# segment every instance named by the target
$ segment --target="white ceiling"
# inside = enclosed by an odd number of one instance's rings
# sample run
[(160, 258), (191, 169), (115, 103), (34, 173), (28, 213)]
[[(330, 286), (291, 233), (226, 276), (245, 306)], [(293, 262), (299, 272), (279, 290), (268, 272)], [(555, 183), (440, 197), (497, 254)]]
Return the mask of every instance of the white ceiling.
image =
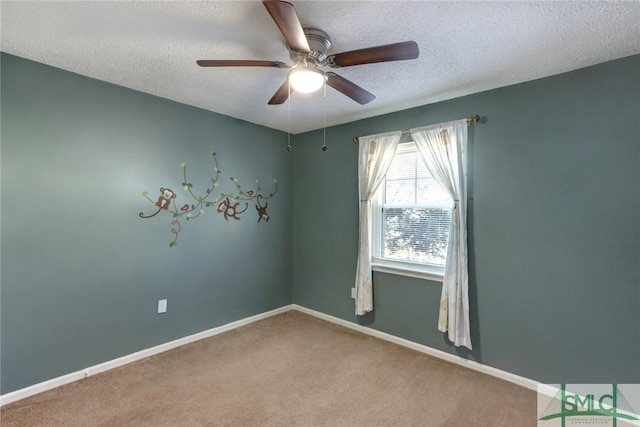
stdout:
[(332, 53), (409, 40), (417, 41), (421, 56), (416, 60), (354, 66), (332, 70), (376, 95), (377, 100), (362, 106), (329, 87), (324, 101), (321, 92), (310, 95), (293, 94), (292, 101), (279, 106), (270, 106), (266, 103), (285, 80), (287, 70), (274, 68), (201, 68), (194, 63), (198, 59), (257, 59), (290, 62), (283, 37), (260, 1), (159, 2), (51, 1), (1, 1), (1, 51), (91, 77), (284, 131), (289, 130), (289, 108), (291, 112), (290, 132), (298, 133), (323, 127), (323, 111), (329, 126), (552, 75), (610, 60), (640, 53), (640, 3), (636, 1), (521, 1), (517, 2), (477, 1), (310, 1), (292, 0), (302, 25), (321, 28), (333, 38)]

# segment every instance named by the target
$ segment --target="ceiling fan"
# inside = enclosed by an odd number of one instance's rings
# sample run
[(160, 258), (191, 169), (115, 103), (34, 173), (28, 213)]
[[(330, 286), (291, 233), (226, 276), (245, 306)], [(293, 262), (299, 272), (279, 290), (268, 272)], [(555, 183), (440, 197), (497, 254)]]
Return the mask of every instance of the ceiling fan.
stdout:
[(327, 33), (316, 28), (303, 28), (299, 20), (293, 5), (289, 2), (277, 0), (264, 0), (263, 4), (285, 38), (293, 65), (277, 61), (253, 60), (197, 60), (197, 64), (202, 67), (231, 67), (229, 66), (289, 68), (287, 79), (268, 102), (269, 105), (283, 104), (294, 91), (309, 93), (319, 89), (325, 84), (335, 89), (362, 105), (369, 103), (375, 99), (374, 95), (352, 82), (332, 72), (321, 71), (319, 67), (337, 68), (364, 64), (402, 60), (415, 59), (419, 56), (419, 50), (415, 41), (409, 41), (372, 47), (329, 55), (328, 52), (331, 47), (331, 38)]

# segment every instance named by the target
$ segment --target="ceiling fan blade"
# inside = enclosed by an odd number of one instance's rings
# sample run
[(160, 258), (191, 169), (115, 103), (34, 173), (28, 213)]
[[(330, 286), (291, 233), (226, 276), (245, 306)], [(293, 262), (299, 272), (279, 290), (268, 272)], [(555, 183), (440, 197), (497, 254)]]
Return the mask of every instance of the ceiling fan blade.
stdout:
[(418, 44), (414, 41), (403, 42), (367, 48), (330, 55), (327, 59), (329, 66), (334, 67), (343, 67), (364, 64), (393, 61), (401, 60), (416, 59), (419, 55)]
[(245, 66), (264, 67), (287, 68), (287, 64), (282, 62), (274, 61), (252, 60), (197, 60), (196, 62), (199, 66), (204, 67), (222, 67)]
[(263, 3), (265, 7), (280, 30), (291, 49), (298, 52), (309, 53), (310, 49), (308, 42), (301, 24), (296, 13), (293, 5), (289, 2), (276, 0), (264, 0)]
[(289, 91), (290, 89), (292, 94), (295, 90), (293, 88), (289, 89), (289, 82), (288, 78), (284, 83), (276, 92), (273, 96), (268, 102), (268, 105), (276, 105), (283, 104), (289, 97)]
[(327, 72), (327, 84), (362, 105), (366, 104), (374, 100), (377, 97), (350, 81), (332, 72)]

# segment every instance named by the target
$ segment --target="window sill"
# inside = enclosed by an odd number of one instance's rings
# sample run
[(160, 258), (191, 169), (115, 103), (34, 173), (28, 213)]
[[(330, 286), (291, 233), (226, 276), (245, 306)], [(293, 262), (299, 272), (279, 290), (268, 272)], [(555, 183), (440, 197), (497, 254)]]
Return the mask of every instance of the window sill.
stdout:
[(407, 263), (389, 261), (385, 260), (373, 260), (372, 267), (373, 271), (405, 276), (437, 282), (443, 282), (444, 272), (444, 268), (440, 267), (419, 265), (415, 265)]

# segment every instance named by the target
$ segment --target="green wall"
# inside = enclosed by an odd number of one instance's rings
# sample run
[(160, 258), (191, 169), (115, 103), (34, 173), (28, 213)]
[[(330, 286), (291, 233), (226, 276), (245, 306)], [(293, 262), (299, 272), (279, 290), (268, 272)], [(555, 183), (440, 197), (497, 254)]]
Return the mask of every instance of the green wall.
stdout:
[[(327, 129), (328, 152), (321, 153), (322, 132), (312, 132), (296, 136), (294, 172), (294, 302), (307, 307), (448, 352), (460, 354), (490, 366), (547, 383), (640, 383), (640, 90), (640, 54), (556, 76), (337, 126)], [(469, 221), (470, 293), (473, 352), (456, 350), (436, 329), (441, 283), (374, 272), (375, 312), (357, 320), (349, 289), (354, 285), (358, 235), (357, 146), (351, 142), (352, 137), (454, 120), (478, 113), (483, 121), (470, 127)]]
[[(287, 141), (284, 133), (84, 77), (2, 53), (1, 120), (2, 179), (1, 272), (1, 393), (6, 393), (165, 342), (286, 305), (292, 302), (292, 155), (284, 150)], [(177, 191), (179, 207), (189, 199), (181, 187), (183, 161), (189, 165), (189, 180), (202, 192), (213, 178), (211, 151), (217, 152), (222, 175), (219, 190), (230, 192), (235, 189), (228, 177), (234, 176), (248, 190), (259, 178), (268, 192), (275, 177), (279, 182), (278, 194), (269, 202), (270, 223), (257, 223), (257, 213), (252, 205), (240, 221), (227, 221), (211, 207), (201, 217), (183, 224), (177, 247), (169, 248), (171, 216), (167, 212), (146, 220), (138, 218), (138, 211), (151, 212), (152, 206), (139, 194), (146, 190), (154, 200), (163, 186)], [(158, 299), (168, 298), (168, 313), (156, 314)]]
[[(293, 302), (451, 353), (457, 352), (436, 329), (440, 283), (374, 272), (376, 311), (356, 320), (350, 290), (354, 282), (357, 246), (357, 147), (351, 137), (453, 120), (479, 113), (483, 122), (470, 127), (470, 288), (473, 352), (460, 351), (461, 355), (500, 369), (544, 382), (640, 382), (640, 194), (639, 55), (556, 76), (326, 129), (329, 151), (322, 153), (322, 131), (293, 136), (294, 154), (284, 151), (287, 134), (2, 54), (1, 121), (1, 268), (0, 309), (1, 393), (5, 393)], [(202, 190), (212, 177), (210, 151), (217, 152), (222, 174), (220, 190), (232, 191), (231, 175), (247, 187), (260, 178), (266, 186), (277, 177), (279, 192), (269, 204), (270, 222), (258, 224), (252, 206), (242, 220), (226, 222), (213, 208), (192, 222), (184, 223), (177, 247), (169, 248), (169, 216), (140, 220), (136, 214), (151, 207), (139, 193), (146, 190), (153, 198), (161, 185), (178, 191), (178, 203), (185, 201), (180, 164), (189, 163), (189, 180)], [(157, 299), (168, 298), (168, 313), (156, 314)]]

